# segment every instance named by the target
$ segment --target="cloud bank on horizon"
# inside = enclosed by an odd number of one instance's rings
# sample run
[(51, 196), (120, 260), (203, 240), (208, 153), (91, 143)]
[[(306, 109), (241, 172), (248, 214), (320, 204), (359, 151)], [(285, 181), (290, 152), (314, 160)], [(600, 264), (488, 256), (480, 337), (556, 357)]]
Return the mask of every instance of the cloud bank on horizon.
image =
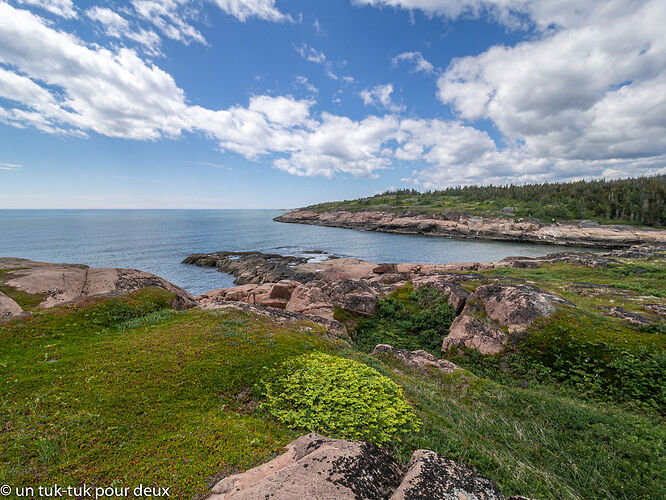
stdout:
[[(366, 26), (366, 47), (350, 46), (338, 19), (329, 12), (308, 12), (309, 3), (268, 0), (132, 0), (126, 3), (103, 1), (81, 4), (68, 0), (0, 0), (0, 127), (22, 128), (26, 134), (57, 135), (67, 142), (101, 136), (124, 141), (181, 141), (191, 133), (208, 139), (222, 161), (235, 156), (297, 176), (332, 178), (381, 177), (397, 171), (402, 185), (432, 188), (474, 183), (518, 183), (666, 173), (666, 4), (663, 0), (556, 1), (535, 0), (348, 0), (350, 13), (379, 23)], [(272, 43), (264, 34), (285, 37), (284, 62), (279, 69), (282, 82), (291, 74), (290, 88), (265, 70), (269, 62), (249, 56), (242, 63), (256, 73), (251, 88), (231, 71), (212, 72), (218, 61), (232, 52), (242, 57), (245, 48)], [(476, 38), (486, 46), (466, 48), (462, 42), (453, 51), (445, 33), (460, 26), (460, 30), (494, 26), (500, 37)], [(420, 22), (430, 27), (430, 40), (411, 40), (408, 35), (394, 37), (389, 50), (379, 16), (388, 16), (406, 31)], [(220, 46), (216, 22), (228, 23), (234, 43)], [(367, 52), (377, 66), (364, 73), (353, 63)], [(1, 158), (4, 172), (16, 171), (21, 158)], [(308, 38), (296, 29), (309, 28)]]

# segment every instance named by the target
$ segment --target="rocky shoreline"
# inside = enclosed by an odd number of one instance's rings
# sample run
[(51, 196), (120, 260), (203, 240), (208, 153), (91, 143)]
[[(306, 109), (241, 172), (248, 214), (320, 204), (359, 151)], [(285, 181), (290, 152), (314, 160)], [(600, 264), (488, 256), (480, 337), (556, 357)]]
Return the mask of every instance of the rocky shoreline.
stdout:
[[(560, 307), (576, 307), (565, 299), (521, 280), (483, 275), (480, 271), (502, 268), (533, 268), (550, 263), (566, 263), (598, 268), (620, 263), (619, 259), (666, 255), (666, 247), (640, 246), (602, 253), (559, 252), (537, 258), (525, 257), (508, 257), (497, 262), (448, 264), (387, 263), (377, 264), (357, 259), (338, 258), (312, 263), (305, 259), (254, 252), (240, 255), (230, 252), (191, 255), (183, 262), (208, 267), (215, 267), (224, 272), (232, 271), (241, 286), (210, 291), (195, 297), (200, 307), (212, 309), (240, 304), (265, 311), (272, 311), (274, 316), (306, 319), (318, 323), (336, 335), (346, 338), (348, 331), (336, 313), (342, 311), (357, 316), (370, 316), (374, 314), (378, 301), (409, 282), (417, 289), (427, 286), (437, 289), (444, 293), (457, 315), (442, 345), (443, 353), (454, 347), (473, 348), (484, 354), (500, 353), (513, 338), (518, 338), (537, 319), (551, 315)], [(650, 322), (660, 316), (649, 308), (637, 318), (626, 315), (626, 320), (633, 322)], [(608, 314), (617, 317), (623, 313), (616, 308), (610, 308)]]
[(601, 225), (592, 221), (581, 221), (559, 222), (548, 224), (536, 219), (518, 219), (480, 217), (458, 212), (445, 212), (441, 214), (429, 215), (412, 212), (396, 213), (373, 211), (352, 212), (343, 210), (319, 213), (305, 209), (298, 209), (286, 213), (273, 219), (278, 222), (306, 224), (404, 234), (413, 234), (457, 238), (552, 244), (564, 246), (619, 248), (640, 244), (648, 244), (661, 245), (666, 244), (666, 230), (622, 225)]

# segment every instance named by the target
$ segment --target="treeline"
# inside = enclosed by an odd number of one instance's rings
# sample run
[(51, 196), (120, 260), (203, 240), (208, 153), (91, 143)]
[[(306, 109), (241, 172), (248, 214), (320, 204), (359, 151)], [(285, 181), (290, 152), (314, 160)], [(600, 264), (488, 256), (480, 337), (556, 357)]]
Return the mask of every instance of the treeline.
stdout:
[(666, 226), (666, 175), (654, 176), (615, 180), (580, 181), (560, 184), (554, 183), (515, 185), (464, 186), (421, 192), (411, 189), (386, 192), (364, 200), (356, 200), (355, 205), (378, 205), (382, 204), (399, 206), (451, 208), (456, 205), (464, 206), (469, 205), (497, 211), (509, 206), (516, 215), (534, 217), (542, 219), (587, 219), (623, 222), (643, 225)]

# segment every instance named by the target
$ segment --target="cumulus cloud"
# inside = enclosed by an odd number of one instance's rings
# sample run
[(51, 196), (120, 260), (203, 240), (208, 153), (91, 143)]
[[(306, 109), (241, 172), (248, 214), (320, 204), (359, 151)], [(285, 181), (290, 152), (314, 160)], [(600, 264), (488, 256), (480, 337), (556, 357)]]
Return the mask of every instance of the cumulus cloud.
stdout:
[(73, 4), (72, 0), (19, 0), (20, 3), (38, 7), (58, 16), (69, 19), (76, 18), (77, 14)]
[(251, 17), (256, 17), (263, 20), (270, 21), (279, 21), (292, 20), (289, 16), (282, 13), (275, 6), (275, 0), (209, 0), (227, 13), (244, 22)]
[(600, 6), (599, 16), (591, 15), (586, 23), (571, 19), (572, 27), (563, 28), (538, 40), (521, 43), (513, 47), (493, 47), (480, 55), (455, 60), (438, 80), (439, 99), (452, 106), (465, 119), (491, 119), (504, 136), (520, 143), (534, 155), (584, 160), (613, 159), (659, 155), (666, 151), (666, 35), (662, 23), (666, 16), (666, 4), (659, 1), (627, 2), (624, 10), (616, 9), (615, 16), (604, 15), (605, 7)]
[(129, 21), (110, 9), (96, 6), (85, 11), (86, 15), (92, 20), (100, 24), (107, 36), (114, 38), (131, 40), (141, 45), (148, 54), (152, 55), (156, 55), (160, 54), (160, 49), (161, 39), (155, 32), (143, 29), (132, 30)]
[(405, 107), (395, 104), (392, 100), (391, 95), (394, 89), (392, 84), (380, 84), (370, 89), (365, 89), (360, 92), (360, 96), (366, 106), (371, 105), (383, 107), (393, 112), (399, 112), (405, 109)]
[[(561, 16), (561, 28), (545, 30), (540, 36), (512, 47), (494, 47), (477, 56), (455, 60), (438, 79), (440, 99), (455, 109), (461, 120), (444, 120), (400, 117), (396, 107), (391, 114), (358, 119), (317, 112), (313, 100), (282, 96), (254, 95), (247, 102), (221, 110), (192, 105), (170, 74), (143, 59), (132, 48), (106, 48), (88, 44), (30, 12), (0, 1), (0, 121), (18, 127), (34, 127), (46, 133), (81, 135), (92, 134), (135, 140), (175, 139), (186, 133), (201, 133), (216, 142), (220, 148), (256, 160), (262, 159), (295, 176), (334, 175), (375, 176), (386, 168), (416, 168), (407, 180), (427, 187), (484, 182), (522, 182), (663, 172), (666, 161), (666, 80), (664, 76), (666, 43), (660, 29), (665, 9), (656, 2), (646, 2), (626, 13), (613, 1), (603, 12), (591, 13), (585, 23), (574, 16)], [(102, 10), (91, 15), (110, 32), (126, 38), (127, 18)], [(367, 89), (362, 97), (367, 104), (391, 108), (393, 87), (389, 84)], [(477, 119), (491, 120), (504, 137), (505, 149), (499, 149), (488, 134), (470, 125)], [(321, 65), (329, 62), (323, 53), (302, 45), (303, 54)], [(605, 17), (605, 31), (594, 24), (596, 17)]]
[[(477, 179), (487, 182), (508, 177), (515, 181), (572, 179), (584, 176), (613, 176), (663, 172), (666, 156), (666, 31), (662, 28), (666, 15), (666, 4), (658, 0), (620, 0), (580, 2), (572, 0), (371, 0), (356, 0), (355, 4), (421, 10), (428, 15), (452, 18), (485, 16), (510, 27), (528, 27), (534, 30), (529, 39), (514, 46), (493, 46), (478, 55), (455, 59), (438, 79), (438, 98), (466, 121), (490, 120), (502, 136), (506, 149), (485, 152), (469, 165), (468, 175), (462, 176), (443, 161), (411, 178), (437, 186)], [(394, 63), (419, 58), (402, 54), (393, 59)]]
[(392, 58), (392, 65), (397, 66), (401, 62), (411, 62), (413, 65), (413, 72), (422, 72), (428, 75), (434, 74), (435, 70), (434, 66), (428, 61), (426, 60), (420, 52), (404, 52)]

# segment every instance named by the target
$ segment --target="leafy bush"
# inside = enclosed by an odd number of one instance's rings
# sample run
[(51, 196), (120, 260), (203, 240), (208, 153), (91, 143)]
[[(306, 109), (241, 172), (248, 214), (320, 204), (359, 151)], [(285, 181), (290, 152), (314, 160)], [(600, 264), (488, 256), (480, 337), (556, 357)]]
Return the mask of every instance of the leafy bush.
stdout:
[(448, 334), (449, 328), (455, 317), (455, 311), (448, 305), (445, 295), (440, 291), (431, 287), (424, 287), (415, 291), (410, 283), (378, 302), (375, 317), (360, 319), (353, 338), (357, 347), (362, 351), (369, 352), (378, 344), (387, 343), (397, 348), (412, 350), (423, 349), (436, 354), (440, 352), (443, 338)]
[(340, 438), (371, 441), (377, 444), (387, 443), (406, 433), (418, 431), (421, 423), (404, 397), (399, 386), (373, 369), (359, 362), (317, 352), (313, 352), (296, 357), (282, 364), (264, 384), (266, 399), (262, 406), (275, 418), (289, 427), (317, 432)]

